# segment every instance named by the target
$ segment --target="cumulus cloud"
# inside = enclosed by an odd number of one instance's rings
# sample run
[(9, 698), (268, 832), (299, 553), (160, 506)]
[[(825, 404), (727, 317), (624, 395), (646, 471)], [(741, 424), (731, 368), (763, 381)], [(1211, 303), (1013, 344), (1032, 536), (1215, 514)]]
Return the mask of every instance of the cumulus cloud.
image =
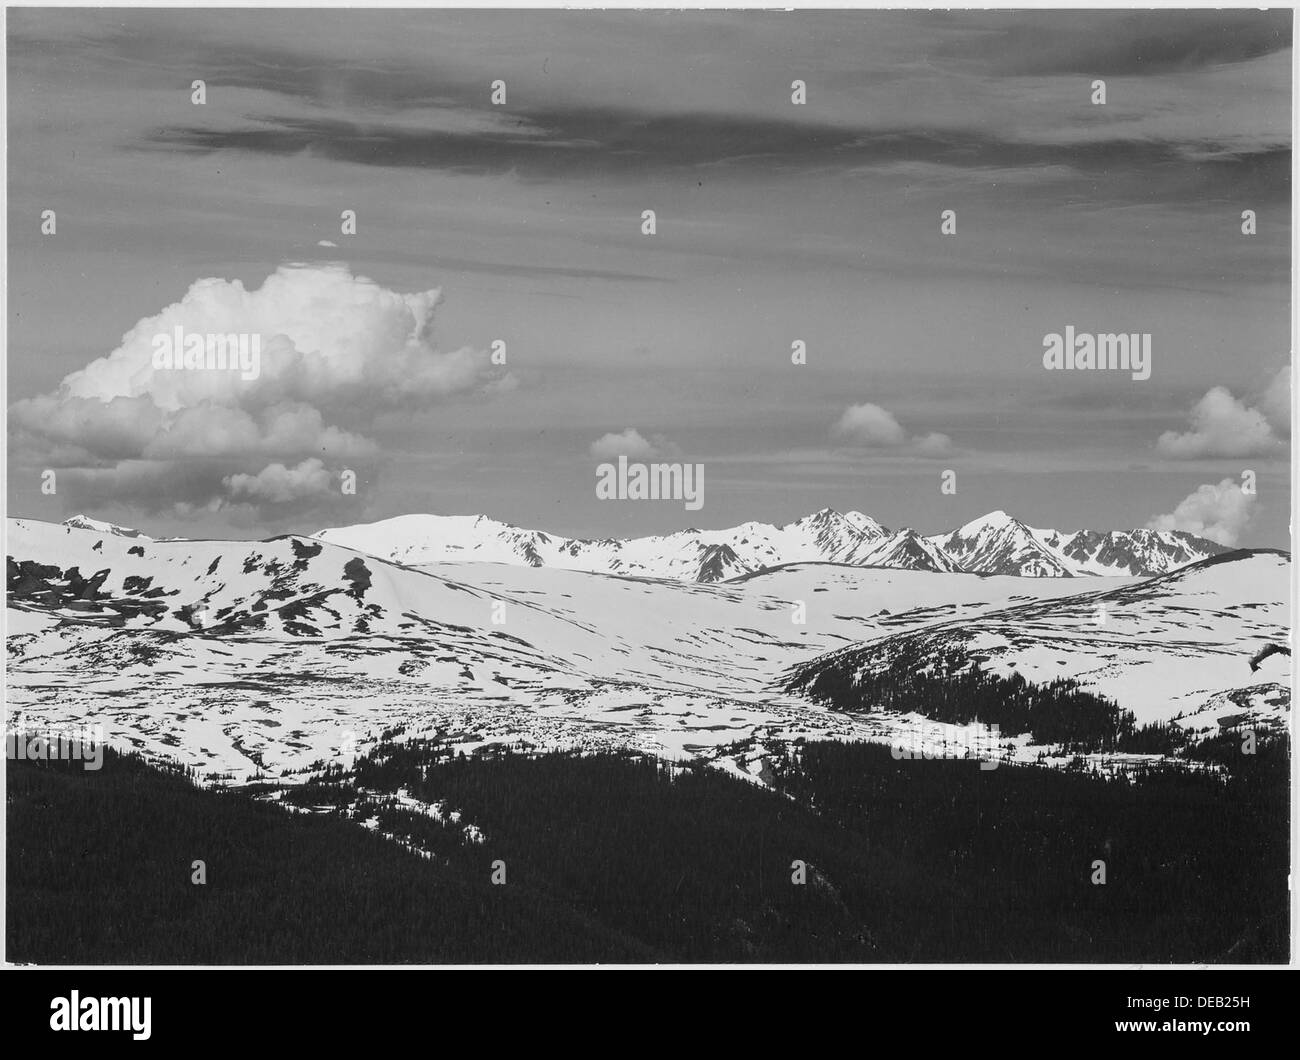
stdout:
[(1147, 526), (1152, 529), (1185, 531), (1230, 547), (1236, 545), (1254, 515), (1255, 495), (1243, 492), (1240, 483), (1230, 478), (1226, 478), (1217, 484), (1204, 484), (1186, 498), (1170, 513), (1153, 517)]
[(928, 454), (939, 454), (950, 450), (952, 446), (951, 439), (947, 435), (936, 432), (930, 432), (923, 436), (919, 436), (913, 439), (913, 443), (920, 452)]
[(894, 446), (903, 444), (906, 439), (904, 430), (893, 415), (878, 405), (866, 403), (849, 406), (835, 425), (834, 432), (837, 436), (849, 439), (868, 446)]
[(1156, 444), (1161, 454), (1174, 459), (1192, 459), (1210, 457), (1239, 457), (1274, 454), (1284, 449), (1290, 429), (1290, 367), (1283, 368), (1258, 398), (1257, 407), (1238, 399), (1224, 386), (1213, 387), (1191, 409), (1191, 430), (1184, 432), (1167, 431), (1161, 434)]
[[(469, 348), (441, 352), (433, 344), (432, 331), (440, 290), (397, 293), (337, 265), (281, 267), (258, 288), (248, 289), (240, 281), (212, 278), (195, 281), (181, 300), (138, 322), (113, 351), (65, 377), (55, 391), (14, 403), (9, 412), (19, 445), (38, 462), (60, 470), (60, 481), (73, 483), (83, 493), (73, 503), (117, 498), (119, 489), (141, 504), (182, 513), (208, 510), (228, 502), (281, 504), (323, 495), (318, 483), (333, 478), (327, 465), (378, 460), (379, 446), (362, 432), (383, 413), (424, 408), (443, 398), (509, 389), (514, 379), (492, 365), (488, 352)], [(252, 374), (223, 368), (178, 369), (155, 365), (156, 338), (179, 330), (186, 335), (241, 335), (260, 342), (258, 370)]]
[(951, 448), (951, 439), (946, 435), (935, 432), (909, 437), (903, 427), (889, 411), (874, 403), (862, 403), (849, 406), (832, 428), (832, 434), (838, 438), (866, 448), (896, 448), (909, 447), (923, 454), (930, 455), (945, 452)]
[(319, 459), (311, 458), (290, 469), (280, 463), (270, 464), (255, 475), (237, 474), (227, 477), (224, 481), (231, 495), (237, 498), (273, 503), (285, 503), (328, 494), (335, 488), (336, 482)]
[(594, 458), (605, 460), (625, 456), (630, 460), (647, 459), (680, 455), (678, 447), (661, 434), (653, 435), (651, 440), (647, 440), (636, 428), (629, 427), (618, 433), (610, 432), (590, 444), (589, 451)]
[(1281, 435), (1289, 437), (1291, 428), (1292, 396), (1292, 375), (1291, 366), (1287, 365), (1282, 368), (1262, 394), (1258, 403), (1261, 411), (1275, 430)]

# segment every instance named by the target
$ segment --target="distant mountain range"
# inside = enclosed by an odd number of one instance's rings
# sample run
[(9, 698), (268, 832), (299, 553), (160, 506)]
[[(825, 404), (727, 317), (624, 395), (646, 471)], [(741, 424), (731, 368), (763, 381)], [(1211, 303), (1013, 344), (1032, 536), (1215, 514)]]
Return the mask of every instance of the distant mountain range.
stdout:
[(575, 539), (512, 526), (484, 516), (406, 515), (371, 523), (321, 530), (313, 537), (408, 566), (471, 560), (709, 583), (724, 581), (791, 563), (820, 562), (898, 569), (1030, 577), (1153, 576), (1229, 551), (1226, 547), (1185, 532), (1142, 529), (1064, 531), (1030, 528), (1004, 511), (995, 511), (949, 532), (926, 536), (907, 528), (891, 530), (863, 513), (823, 509), (782, 526), (751, 521), (726, 530), (687, 530), (665, 535), (626, 539)]

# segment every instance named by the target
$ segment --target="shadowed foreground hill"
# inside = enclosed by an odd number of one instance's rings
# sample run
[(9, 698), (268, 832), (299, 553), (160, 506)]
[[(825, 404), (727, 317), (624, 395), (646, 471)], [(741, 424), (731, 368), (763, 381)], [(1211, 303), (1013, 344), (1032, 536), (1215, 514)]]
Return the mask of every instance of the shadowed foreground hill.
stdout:
[[(1028, 767), (980, 771), (971, 761), (894, 761), (887, 746), (831, 743), (798, 746), (776, 763), (773, 792), (707, 769), (670, 769), (651, 759), (618, 755), (453, 757), (431, 743), (382, 746), (360, 764), (368, 800), (399, 790), (458, 809), (486, 838), (451, 845), (427, 859), (356, 825), (346, 814), (356, 776), (332, 774), (311, 794), (340, 808), (319, 816), (292, 814), (239, 793), (197, 789), (182, 777), (111, 753), (98, 774), (71, 764), (12, 763), (9, 772), (9, 952), (13, 961), (45, 963), (296, 963), (714, 961), (1277, 962), (1287, 957), (1287, 749), (1267, 742), (1227, 779), (1165, 770), (1133, 783)], [(506, 885), (490, 884), (492, 862), (506, 862)], [(191, 884), (191, 864), (206, 861), (207, 884)], [(1091, 883), (1095, 859), (1107, 861), (1107, 884)], [(791, 884), (795, 860), (806, 862), (806, 885)]]
[[(353, 963), (647, 960), (655, 955), (525, 888), (490, 888), (487, 860), (480, 872), (448, 871), (348, 822), (327, 817), (297, 816), (245, 797), (195, 787), (181, 777), (106, 750), (104, 770), (85, 773), (80, 764), (13, 762), (9, 771), (8, 953), (11, 961), (45, 963)], [(205, 861), (207, 884), (191, 884), (193, 861)]]

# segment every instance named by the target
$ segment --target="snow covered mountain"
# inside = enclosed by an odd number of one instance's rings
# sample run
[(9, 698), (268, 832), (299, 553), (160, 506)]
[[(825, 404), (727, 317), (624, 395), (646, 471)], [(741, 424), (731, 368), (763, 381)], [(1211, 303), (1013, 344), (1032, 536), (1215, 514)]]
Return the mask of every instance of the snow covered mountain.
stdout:
[[(325, 540), (289, 535), (263, 541), (157, 540), (20, 519), (7, 520), (7, 646), (9, 705), (25, 726), (100, 724), (112, 743), (174, 758), (215, 779), (286, 776), (358, 751), (387, 731), (438, 736), (465, 748), (524, 740), (538, 747), (633, 748), (755, 775), (769, 746), (804, 738), (890, 740), (915, 719), (889, 712), (844, 711), (788, 688), (791, 668), (870, 664), (895, 657), (904, 644), (960, 649), (977, 663), (1042, 681), (1070, 675), (1149, 718), (1211, 718), (1254, 710), (1275, 719), (1285, 712), (1290, 656), (1264, 647), (1288, 643), (1290, 564), (1283, 554), (1235, 552), (1161, 577), (1087, 580), (866, 566), (870, 559), (915, 549), (937, 566), (943, 557), (917, 535), (885, 533), (863, 518), (825, 516), (782, 527), (781, 543), (808, 549), (818, 557), (736, 576), (740, 546), (752, 558), (775, 545), (761, 524), (724, 541), (693, 542), (692, 571), (679, 578), (619, 577), (550, 565), (559, 548), (548, 535), (488, 536), (469, 519), (461, 561), (400, 565)], [(1037, 752), (1015, 743), (998, 752), (1025, 761)], [(545, 562), (537, 567), (512, 549), (531, 546)], [(821, 549), (858, 562), (827, 563)]]
[[(734, 765), (735, 746), (755, 754), (769, 740), (816, 735), (866, 737), (871, 729), (811, 704), (774, 696), (770, 682), (789, 662), (930, 621), (959, 603), (975, 612), (1024, 596), (1026, 581), (816, 563), (789, 565), (728, 584), (612, 576), (520, 562), (398, 565), (322, 540), (291, 535), (264, 541), (148, 541), (92, 530), (11, 518), (8, 522), (7, 641), (10, 703), (26, 724), (101, 724), (112, 742), (179, 759), (207, 774), (245, 779), (259, 771), (300, 770), (384, 729), (453, 733), (464, 747), (524, 738), (539, 746), (631, 747)], [(735, 560), (725, 545), (693, 558), (729, 575)], [(826, 520), (789, 531), (825, 543)], [(1068, 582), (1043, 580), (1032, 588), (1053, 595), (1068, 591)], [(549, 539), (523, 542), (554, 549)]]
[(84, 529), (123, 537), (138, 538), (149, 540), (147, 536), (136, 530), (93, 519), (83, 514), (79, 514), (64, 520), (62, 525), (76, 529)]
[(927, 539), (958, 563), (961, 569), (974, 573), (1045, 577), (1136, 575), (1158, 575), (1230, 550), (1224, 546), (1182, 531), (1158, 531), (1147, 529), (1105, 532), (1089, 530), (1067, 532), (1031, 528), (999, 509), (950, 532)]
[(904, 529), (888, 535), (860, 561), (863, 565), (885, 567), (895, 569), (922, 570), (941, 572), (962, 571), (960, 564), (928, 540), (910, 529)]
[(1229, 551), (1226, 547), (1182, 531), (1156, 531), (1148, 529), (1103, 532), (1087, 530), (1065, 533), (1049, 530), (1031, 531), (1041, 543), (1064, 558), (1076, 574), (1152, 574), (1168, 572), (1209, 557)]
[[(899, 632), (794, 665), (781, 681), (783, 689), (810, 694), (847, 711), (863, 707), (856, 690), (903, 658), (908, 674), (931, 673), (957, 659), (959, 670), (971, 666), (1004, 679), (1015, 675), (1041, 687), (1063, 677), (1132, 711), (1140, 723), (1177, 721), (1187, 728), (1210, 729), (1222, 718), (1240, 718), (1243, 707), (1254, 710), (1272, 726), (1284, 725), (1289, 708), (1290, 656), (1288, 651), (1291, 585), (1290, 556), (1278, 550), (1256, 549), (1222, 554), (1147, 580), (1050, 599), (1032, 600)], [(1284, 650), (1261, 651), (1272, 644)]]
[(1070, 577), (1076, 572), (1053, 550), (1038, 540), (1033, 531), (1003, 511), (994, 511), (945, 535), (933, 536), (927, 540), (934, 548), (950, 558), (957, 568), (974, 573), (997, 574), (1006, 573), (1035, 577)]
[(313, 537), (406, 565), (471, 561), (516, 563), (622, 575), (713, 582), (788, 563), (814, 561), (864, 565), (888, 565), (908, 569), (950, 569), (919, 543), (912, 553), (897, 547), (895, 563), (880, 563), (874, 556), (890, 553), (894, 543), (885, 528), (859, 512), (842, 513), (824, 509), (781, 527), (755, 522), (720, 531), (687, 530), (667, 535), (630, 539), (571, 539), (514, 527), (483, 516), (406, 515), (368, 524), (319, 531)]
[(511, 526), (483, 516), (406, 515), (373, 523), (321, 530), (314, 537), (412, 567), (441, 562), (480, 561), (563, 568), (613, 574), (705, 582), (721, 581), (794, 562), (824, 562), (899, 569), (1043, 577), (1157, 575), (1226, 551), (1226, 547), (1181, 531), (1064, 531), (1032, 529), (1000, 510), (944, 534), (925, 536), (906, 528), (892, 532), (861, 512), (841, 513), (827, 508), (780, 527), (752, 521), (730, 529), (711, 531), (687, 530), (667, 535), (628, 539), (572, 539)]

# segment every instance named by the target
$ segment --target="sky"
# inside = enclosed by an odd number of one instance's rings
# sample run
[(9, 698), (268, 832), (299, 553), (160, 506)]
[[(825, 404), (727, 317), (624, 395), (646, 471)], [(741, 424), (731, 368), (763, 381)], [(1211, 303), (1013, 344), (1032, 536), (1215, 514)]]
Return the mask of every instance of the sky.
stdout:
[[(9, 10), (8, 21), (8, 514), (56, 521), (79, 511), (159, 535), (255, 537), (420, 512), (478, 514), (576, 537), (624, 536), (789, 520), (827, 506), (934, 533), (1000, 508), (1040, 528), (1184, 528), (1235, 545), (1289, 547), (1291, 11), (654, 12)], [(704, 465), (704, 506), (597, 498), (597, 465), (616, 456)], [(1065, 331), (1150, 334), (1152, 372), (1046, 370), (1043, 337)], [(259, 335), (259, 375), (154, 367), (155, 337), (174, 331)]]

